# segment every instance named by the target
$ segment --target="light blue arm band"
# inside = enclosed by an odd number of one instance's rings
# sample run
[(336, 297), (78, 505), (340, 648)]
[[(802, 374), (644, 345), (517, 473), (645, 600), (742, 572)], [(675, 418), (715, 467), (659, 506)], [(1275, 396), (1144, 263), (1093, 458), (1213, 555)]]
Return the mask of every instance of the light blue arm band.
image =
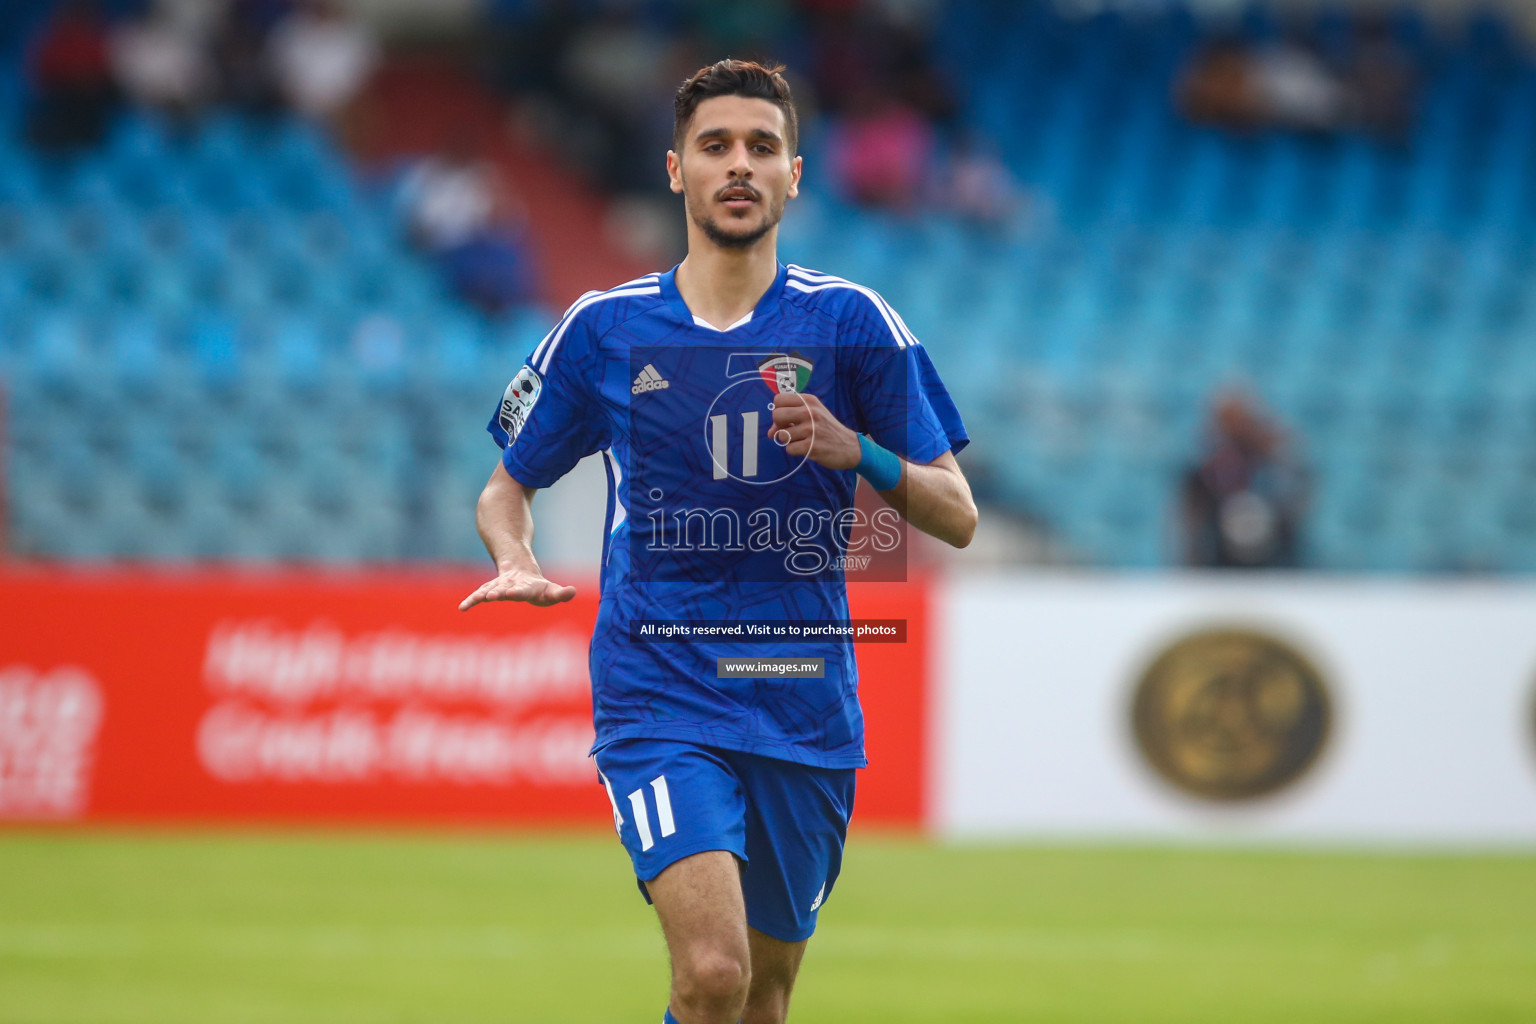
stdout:
[(902, 463), (898, 456), (879, 445), (866, 435), (860, 435), (861, 460), (855, 468), (857, 473), (865, 478), (876, 491), (883, 492), (894, 489), (900, 482), (903, 470)]

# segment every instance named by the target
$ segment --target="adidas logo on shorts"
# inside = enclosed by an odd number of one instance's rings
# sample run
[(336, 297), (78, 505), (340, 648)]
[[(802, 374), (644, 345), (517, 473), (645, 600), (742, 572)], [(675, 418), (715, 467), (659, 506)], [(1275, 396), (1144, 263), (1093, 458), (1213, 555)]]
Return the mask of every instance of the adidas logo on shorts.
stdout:
[(632, 394), (639, 394), (645, 392), (669, 388), (671, 383), (662, 377), (652, 364), (647, 363), (632, 384)]

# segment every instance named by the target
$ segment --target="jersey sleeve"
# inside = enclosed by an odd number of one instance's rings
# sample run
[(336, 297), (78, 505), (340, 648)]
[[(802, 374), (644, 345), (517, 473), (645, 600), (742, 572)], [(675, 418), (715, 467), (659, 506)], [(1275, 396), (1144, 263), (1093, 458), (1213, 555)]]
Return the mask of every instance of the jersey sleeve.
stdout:
[(928, 464), (948, 450), (957, 453), (970, 442), (960, 414), (925, 350), (898, 315), (879, 297), (871, 293), (860, 298), (852, 325), (857, 363), (852, 397), (859, 417), (858, 430), (869, 435), (875, 442), (914, 463)]
[(545, 488), (570, 471), (580, 459), (604, 447), (605, 429), (596, 399), (596, 344), (590, 327), (577, 315), (570, 312), (538, 346), (507, 387), (486, 428), (503, 451), (502, 462), (510, 476), (529, 487)]

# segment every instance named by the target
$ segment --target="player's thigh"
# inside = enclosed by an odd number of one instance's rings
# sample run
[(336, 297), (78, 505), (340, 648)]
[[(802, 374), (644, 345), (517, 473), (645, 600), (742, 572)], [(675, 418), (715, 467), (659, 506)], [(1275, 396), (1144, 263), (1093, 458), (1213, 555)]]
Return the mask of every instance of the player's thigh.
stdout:
[(830, 896), (840, 874), (848, 824), (853, 808), (856, 775), (852, 769), (826, 769), (752, 756), (730, 758), (747, 796), (746, 844), (748, 864), (742, 880), (749, 926), (786, 945), (803, 942), (814, 932), (820, 909)]
[(678, 741), (635, 739), (617, 741), (598, 750), (594, 759), (612, 805), (616, 828), (648, 900), (648, 885), (676, 862), (709, 851), (722, 851), (743, 862), (747, 856), (745, 836), (745, 795), (731, 767), (713, 750)]
[(662, 927), (675, 972), (746, 971), (750, 963), (750, 950), (738, 859), (728, 851), (714, 850), (694, 854), (671, 864), (646, 885)]

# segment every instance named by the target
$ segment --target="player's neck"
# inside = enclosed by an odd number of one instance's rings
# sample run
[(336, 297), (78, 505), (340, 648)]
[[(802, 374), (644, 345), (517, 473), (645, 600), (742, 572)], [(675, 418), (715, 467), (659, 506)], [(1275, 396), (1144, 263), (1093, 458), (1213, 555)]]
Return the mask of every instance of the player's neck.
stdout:
[(751, 312), (773, 283), (778, 273), (775, 231), (748, 248), (739, 250), (725, 249), (705, 239), (690, 245), (688, 254), (677, 270), (675, 282), (681, 296), (693, 315), (718, 328), (725, 329)]

